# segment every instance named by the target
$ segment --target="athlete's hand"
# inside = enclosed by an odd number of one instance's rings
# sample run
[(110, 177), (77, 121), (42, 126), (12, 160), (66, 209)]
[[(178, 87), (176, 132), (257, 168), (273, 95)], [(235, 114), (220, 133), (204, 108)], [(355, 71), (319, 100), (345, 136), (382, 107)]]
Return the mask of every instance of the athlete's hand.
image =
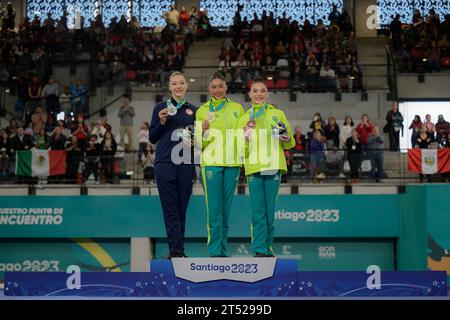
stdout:
[(158, 115), (160, 119), (160, 123), (164, 125), (165, 125), (167, 120), (168, 114), (168, 108), (165, 108), (161, 110), (158, 114)]

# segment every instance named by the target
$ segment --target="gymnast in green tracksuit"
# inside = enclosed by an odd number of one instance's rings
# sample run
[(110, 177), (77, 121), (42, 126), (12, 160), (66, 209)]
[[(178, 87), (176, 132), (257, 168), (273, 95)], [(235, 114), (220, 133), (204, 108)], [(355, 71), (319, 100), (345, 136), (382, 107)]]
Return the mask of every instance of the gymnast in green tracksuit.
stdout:
[(295, 144), (291, 128), (283, 111), (266, 102), (269, 95), (267, 86), (260, 80), (255, 80), (251, 86), (249, 94), (253, 105), (239, 121), (239, 127), (244, 129), (245, 143), (244, 159), (245, 172), (249, 188), (251, 209), (251, 229), (252, 251), (256, 257), (273, 257), (272, 245), (274, 237), (274, 219), (276, 202), (282, 174), (287, 172), (284, 150), (293, 148)]
[(236, 131), (239, 131), (238, 127), (239, 119), (244, 113), (243, 107), (239, 104), (232, 101), (226, 97), (227, 87), (225, 80), (220, 73), (215, 73), (209, 80), (208, 90), (211, 95), (211, 99), (200, 107), (196, 113), (196, 121), (195, 138), (197, 145), (202, 149), (201, 158), (201, 174), (206, 203), (207, 215), (208, 250), (210, 257), (227, 257), (228, 220), (242, 162), (238, 160)]

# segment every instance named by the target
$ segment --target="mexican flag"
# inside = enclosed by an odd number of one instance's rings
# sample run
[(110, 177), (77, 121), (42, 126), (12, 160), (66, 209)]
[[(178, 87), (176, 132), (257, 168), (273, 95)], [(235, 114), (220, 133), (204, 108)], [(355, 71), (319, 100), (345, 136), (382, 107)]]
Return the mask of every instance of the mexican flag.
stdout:
[(16, 161), (16, 175), (24, 176), (43, 177), (57, 175), (62, 175), (66, 173), (66, 160), (67, 154), (65, 150), (43, 150), (34, 149), (30, 150), (17, 152)]
[(450, 148), (438, 149), (414, 149), (408, 149), (408, 170), (423, 174), (433, 174), (450, 172)]

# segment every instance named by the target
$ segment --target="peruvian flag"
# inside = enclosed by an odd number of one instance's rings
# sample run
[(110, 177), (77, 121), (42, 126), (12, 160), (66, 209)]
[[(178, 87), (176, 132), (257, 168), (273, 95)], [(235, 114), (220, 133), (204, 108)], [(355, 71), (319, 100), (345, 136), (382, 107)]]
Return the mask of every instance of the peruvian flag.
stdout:
[(450, 148), (436, 149), (419, 149), (417, 148), (413, 149), (408, 149), (408, 170), (423, 174), (434, 174), (441, 173), (450, 172)]

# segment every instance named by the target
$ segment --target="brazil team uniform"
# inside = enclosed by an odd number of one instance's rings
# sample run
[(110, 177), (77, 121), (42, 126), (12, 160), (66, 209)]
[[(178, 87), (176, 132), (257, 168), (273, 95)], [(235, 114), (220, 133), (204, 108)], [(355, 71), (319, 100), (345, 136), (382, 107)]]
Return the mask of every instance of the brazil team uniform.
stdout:
[[(210, 256), (219, 256), (224, 257), (228, 256), (227, 249), (228, 223), (232, 202), (238, 179), (242, 162), (238, 160), (237, 144), (237, 140), (235, 136), (227, 137), (227, 129), (234, 133), (238, 128), (239, 119), (244, 113), (243, 107), (240, 104), (233, 102), (226, 98), (219, 100), (211, 97), (211, 100), (201, 106), (196, 113), (196, 128), (195, 132), (196, 140), (202, 149), (201, 164), (201, 173), (206, 205), (207, 217), (208, 252)], [(210, 123), (210, 127), (206, 136), (202, 129), (202, 122), (209, 119)]]
[[(274, 235), (274, 220), (275, 208), (282, 174), (287, 172), (287, 167), (284, 153), (284, 149), (292, 149), (295, 145), (295, 141), (289, 124), (283, 111), (280, 110), (269, 104), (256, 104), (239, 120), (239, 127), (243, 129), (250, 120), (254, 120), (257, 123), (252, 132), (250, 141), (245, 144), (245, 172), (249, 188), (251, 207), (251, 229), (252, 251), (258, 253), (265, 255), (273, 255), (272, 246)], [(278, 122), (282, 122), (286, 125), (287, 133), (290, 138), (289, 142), (282, 142), (276, 143), (277, 138), (273, 138), (271, 134), (271, 129), (276, 126)]]
[[(168, 102), (162, 102), (156, 105), (154, 109), (149, 130), (149, 139), (152, 144), (156, 144), (155, 159), (155, 176), (163, 212), (170, 253), (179, 256), (184, 254), (184, 240), (186, 213), (190, 197), (192, 193), (192, 187), (195, 176), (195, 171), (193, 153), (192, 148), (189, 148), (190, 156), (190, 163), (185, 163), (177, 164), (173, 163), (171, 155), (174, 147), (179, 146), (180, 140), (173, 141), (172, 136), (175, 130), (181, 131), (189, 125), (194, 125), (195, 115), (197, 108), (187, 102), (181, 101), (178, 104), (172, 97), (171, 104), (177, 107), (177, 114), (168, 117), (165, 125), (161, 125), (158, 113), (168, 106)], [(184, 150), (181, 150), (179, 154), (181, 156)]]

